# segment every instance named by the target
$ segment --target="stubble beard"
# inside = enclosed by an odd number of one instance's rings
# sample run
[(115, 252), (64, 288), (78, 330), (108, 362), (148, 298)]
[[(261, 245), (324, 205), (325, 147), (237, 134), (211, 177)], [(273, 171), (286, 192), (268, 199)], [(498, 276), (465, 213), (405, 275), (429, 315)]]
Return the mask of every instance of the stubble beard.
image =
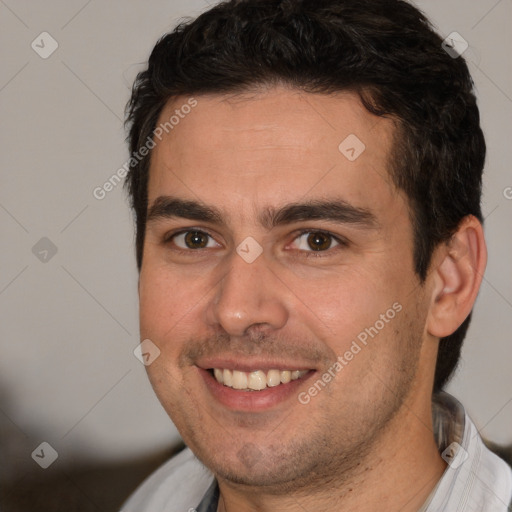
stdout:
[[(306, 422), (296, 426), (287, 423), (286, 418), (265, 437), (269, 440), (259, 445), (251, 443), (250, 421), (244, 426), (248, 437), (232, 439), (228, 430), (216, 434), (206, 431), (207, 419), (201, 422), (201, 415), (206, 413), (194, 409), (192, 400), (182, 396), (185, 401), (167, 409), (183, 438), (201, 462), (214, 473), (217, 478), (235, 487), (262, 491), (270, 495), (308, 494), (345, 486), (356, 481), (379, 464), (379, 446), (386, 434), (394, 429), (400, 420), (400, 414), (413, 386), (418, 367), (424, 319), (417, 310), (412, 314), (403, 312), (403, 317), (386, 338), (375, 339), (373, 343), (393, 343), (396, 352), (392, 360), (394, 368), (374, 372), (371, 363), (358, 382), (350, 381), (351, 389), (344, 389), (343, 394), (348, 399), (338, 404), (334, 393), (323, 410), (315, 406), (315, 414), (308, 415), (307, 405), (302, 405)], [(235, 445), (222, 450), (212, 448), (216, 439), (221, 443), (230, 442)], [(257, 422), (256, 433), (265, 430), (264, 422)], [(176, 416), (170, 409), (182, 411)], [(186, 389), (182, 389), (185, 396), (190, 392)], [(319, 394), (330, 393), (327, 389)], [(243, 431), (238, 424), (236, 430)]]
[[(408, 355), (402, 358), (391, 379), (385, 383), (374, 377), (375, 390), (380, 388), (380, 398), (371, 403), (357, 404), (357, 399), (341, 406), (346, 412), (340, 416), (339, 409), (333, 402), (325, 411), (317, 410), (315, 416), (320, 422), (294, 427), (287, 424), (286, 420), (273, 432), (268, 435), (269, 443), (259, 447), (251, 443), (250, 430), (246, 439), (238, 439), (236, 453), (226, 457), (223, 453), (213, 453), (205, 438), (205, 432), (200, 433), (189, 424), (186, 430), (191, 433), (188, 442), (195, 454), (215, 475), (219, 480), (224, 480), (227, 484), (248, 489), (258, 489), (270, 495), (308, 494), (312, 489), (316, 493), (324, 489), (330, 491), (356, 481), (379, 464), (379, 445), (384, 435), (394, 428), (394, 421), (401, 410), (408, 395), (417, 369), (419, 351), (407, 350)], [(309, 405), (304, 406), (305, 413)], [(295, 428), (296, 434), (291, 435)]]

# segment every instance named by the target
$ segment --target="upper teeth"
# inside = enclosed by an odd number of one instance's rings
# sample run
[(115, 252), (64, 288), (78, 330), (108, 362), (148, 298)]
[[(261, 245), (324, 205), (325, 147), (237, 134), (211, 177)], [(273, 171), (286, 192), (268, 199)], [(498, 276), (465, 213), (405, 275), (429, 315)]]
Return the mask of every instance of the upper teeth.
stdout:
[(267, 387), (273, 387), (282, 383), (284, 384), (297, 379), (308, 373), (308, 370), (293, 370), (270, 370), (266, 373), (260, 370), (254, 371), (249, 373), (236, 370), (222, 369), (214, 368), (214, 376), (218, 382), (232, 388), (240, 390), (261, 390)]

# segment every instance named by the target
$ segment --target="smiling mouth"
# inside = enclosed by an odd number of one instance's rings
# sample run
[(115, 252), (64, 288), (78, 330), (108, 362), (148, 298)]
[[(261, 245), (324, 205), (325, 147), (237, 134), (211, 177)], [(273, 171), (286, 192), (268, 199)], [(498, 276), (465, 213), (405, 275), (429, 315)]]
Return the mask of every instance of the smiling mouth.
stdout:
[(214, 368), (209, 370), (210, 374), (215, 378), (218, 383), (230, 388), (242, 391), (260, 391), (265, 389), (279, 386), (301, 378), (309, 372), (309, 370), (282, 370), (272, 369), (265, 372), (261, 370), (246, 372), (235, 370)]

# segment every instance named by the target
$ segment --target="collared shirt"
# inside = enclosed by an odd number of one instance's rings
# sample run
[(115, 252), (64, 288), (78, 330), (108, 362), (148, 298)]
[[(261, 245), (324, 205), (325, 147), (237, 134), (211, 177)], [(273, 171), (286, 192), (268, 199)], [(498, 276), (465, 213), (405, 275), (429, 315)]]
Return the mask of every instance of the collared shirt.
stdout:
[[(506, 463), (490, 451), (484, 444), (476, 428), (460, 403), (447, 393), (441, 393), (434, 396), (432, 405), (434, 433), (439, 450), (443, 458), (448, 464), (446, 470), (426, 501), (418, 512), (501, 512), (512, 511), (512, 470)], [(123, 507), (121, 512), (217, 512), (219, 497), (219, 489), (213, 474), (196, 459), (191, 450), (187, 448), (174, 457), (146, 480)]]
[(448, 465), (443, 475), (419, 512), (436, 512), (440, 511), (459, 512), (505, 512), (512, 509), (512, 469), (485, 446), (475, 426), (466, 414), (462, 405), (452, 396), (444, 392), (434, 396), (432, 405), (434, 433), (439, 451)]
[(220, 493), (219, 487), (217, 482), (214, 478), (214, 480), (207, 491), (203, 497), (200, 504), (196, 507), (196, 512), (217, 512)]

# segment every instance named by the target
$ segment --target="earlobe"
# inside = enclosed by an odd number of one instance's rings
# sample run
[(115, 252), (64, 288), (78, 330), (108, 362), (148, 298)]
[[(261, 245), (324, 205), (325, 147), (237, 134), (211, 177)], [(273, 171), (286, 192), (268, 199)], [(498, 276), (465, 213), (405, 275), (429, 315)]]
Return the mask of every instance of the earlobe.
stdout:
[(427, 331), (433, 336), (440, 338), (450, 335), (459, 327), (471, 311), (475, 302), (485, 269), (487, 258), (487, 254), (482, 225), (473, 215), (466, 217), (461, 223), (458, 229), (449, 242), (439, 247), (437, 256), (438, 261), (435, 269), (428, 278), (433, 280), (432, 299), (427, 324)]

